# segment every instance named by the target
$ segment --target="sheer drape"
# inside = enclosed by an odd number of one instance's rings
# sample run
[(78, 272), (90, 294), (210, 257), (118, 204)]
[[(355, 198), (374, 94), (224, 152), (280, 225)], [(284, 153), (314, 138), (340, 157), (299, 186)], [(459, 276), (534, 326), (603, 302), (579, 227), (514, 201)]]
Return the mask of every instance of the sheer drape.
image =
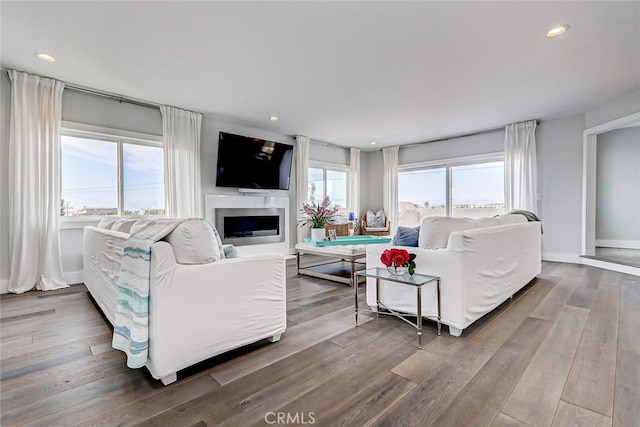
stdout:
[(536, 195), (537, 191), (537, 176), (535, 136), (536, 120), (506, 125), (505, 131), (505, 159), (504, 163), (505, 183), (505, 213), (517, 209), (526, 210), (537, 213)]
[(384, 168), (383, 183), (383, 206), (386, 214), (390, 221), (390, 234), (393, 235), (397, 226), (398, 202), (398, 146), (393, 146), (384, 148), (383, 149), (383, 164)]
[[(302, 216), (301, 212), (302, 204), (308, 201), (308, 176), (309, 150), (310, 138), (302, 135), (297, 135), (296, 140), (296, 212), (297, 224), (302, 220)], [(307, 233), (307, 229), (302, 227), (297, 227), (297, 241), (298, 243), (302, 242)]]
[(350, 188), (349, 195), (349, 210), (355, 213), (356, 220), (359, 216), (359, 200), (360, 178), (360, 148), (350, 148), (350, 171), (349, 184)]
[(202, 114), (164, 105), (160, 107), (163, 121), (164, 155), (164, 178), (166, 215), (171, 218), (192, 217), (203, 217), (202, 208), (200, 152)]
[(40, 290), (49, 290), (67, 287), (62, 270), (59, 237), (59, 221), (61, 197), (61, 152), (60, 143), (62, 93), (65, 84), (54, 80), (12, 70), (8, 72), (12, 82), (9, 153), (9, 203), (10, 275), (8, 287), (9, 292), (20, 293), (36, 288)]

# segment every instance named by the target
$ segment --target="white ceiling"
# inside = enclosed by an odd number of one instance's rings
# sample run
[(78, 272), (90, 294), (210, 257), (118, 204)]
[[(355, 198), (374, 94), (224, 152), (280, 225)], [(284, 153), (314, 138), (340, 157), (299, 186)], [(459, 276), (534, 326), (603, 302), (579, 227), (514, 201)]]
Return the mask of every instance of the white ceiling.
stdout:
[[(552, 118), (581, 113), (640, 88), (640, 2), (163, 2), (1, 2), (2, 67), (18, 69), (101, 90), (206, 113), (251, 126), (288, 134), (303, 134), (320, 141), (368, 149), (417, 142), (502, 126), (515, 121)], [(546, 39), (545, 32), (556, 24), (570, 24), (570, 30), (557, 39)], [(59, 59), (52, 65), (35, 59), (34, 51), (50, 52)], [(281, 117), (276, 124), (267, 120), (272, 114)], [(379, 142), (375, 147), (368, 144), (373, 138)]]

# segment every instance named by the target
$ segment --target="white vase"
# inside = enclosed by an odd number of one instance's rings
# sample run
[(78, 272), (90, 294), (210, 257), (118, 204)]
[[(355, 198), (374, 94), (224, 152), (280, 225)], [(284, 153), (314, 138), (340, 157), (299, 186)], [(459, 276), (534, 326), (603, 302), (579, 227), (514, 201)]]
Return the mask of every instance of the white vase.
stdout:
[(325, 228), (312, 228), (311, 231), (311, 237), (312, 241), (323, 241), (325, 238)]

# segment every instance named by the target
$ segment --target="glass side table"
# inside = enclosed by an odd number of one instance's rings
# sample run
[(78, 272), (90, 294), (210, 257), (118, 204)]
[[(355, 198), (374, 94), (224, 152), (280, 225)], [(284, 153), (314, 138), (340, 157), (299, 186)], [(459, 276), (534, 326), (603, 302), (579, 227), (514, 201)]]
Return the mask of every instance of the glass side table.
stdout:
[[(401, 319), (413, 326), (417, 329), (418, 339), (418, 349), (422, 348), (422, 302), (421, 292), (422, 286), (435, 282), (437, 292), (437, 335), (441, 335), (440, 291), (440, 277), (420, 274), (409, 275), (408, 273), (401, 275), (395, 275), (390, 273), (386, 268), (377, 267), (356, 272), (354, 275), (354, 283), (357, 283), (358, 276), (367, 277), (376, 279), (376, 311), (368, 309), (359, 309), (358, 304), (358, 286), (354, 286), (355, 304), (355, 318), (356, 328), (358, 325), (358, 312), (363, 311), (372, 312), (376, 312), (377, 315), (382, 314), (392, 315)], [(404, 316), (408, 315), (396, 311), (387, 307), (384, 303), (380, 301), (380, 280), (384, 280), (406, 286), (414, 286), (417, 291), (417, 322), (413, 323)], [(387, 312), (380, 313), (380, 307), (386, 308)]]

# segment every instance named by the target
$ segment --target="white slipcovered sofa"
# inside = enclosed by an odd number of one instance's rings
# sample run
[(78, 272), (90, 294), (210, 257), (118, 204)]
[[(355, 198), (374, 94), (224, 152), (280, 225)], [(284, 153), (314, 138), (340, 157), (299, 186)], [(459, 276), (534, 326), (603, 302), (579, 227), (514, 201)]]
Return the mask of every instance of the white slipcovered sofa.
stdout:
[[(148, 357), (146, 366), (154, 378), (161, 380), (165, 385), (175, 381), (177, 371), (224, 352), (267, 338), (277, 342), (286, 327), (286, 276), (284, 255), (274, 254), (229, 258), (224, 258), (209, 225), (199, 220), (188, 220), (180, 225), (162, 240), (151, 245), (148, 320)], [(135, 230), (136, 220), (103, 220), (99, 227), (86, 227), (84, 233), (84, 266), (85, 284), (107, 319), (113, 324), (116, 314), (118, 280), (123, 256), (123, 248), (131, 230)]]
[[(538, 275), (541, 270), (541, 222), (528, 222), (523, 215), (502, 215), (495, 218), (469, 219), (464, 218), (428, 217), (423, 220), (419, 233), (418, 247), (408, 247), (388, 245), (371, 245), (367, 250), (367, 268), (384, 267), (380, 260), (381, 252), (391, 247), (401, 247), (416, 255), (416, 273), (439, 276), (441, 280), (441, 322), (449, 326), (451, 336), (460, 336), (463, 330), (477, 320), (497, 307)], [(416, 288), (395, 283), (380, 281), (380, 301), (393, 310), (416, 315)], [(422, 290), (422, 316), (434, 320), (437, 316), (436, 289), (435, 284), (426, 286)], [(367, 304), (376, 310), (376, 294), (375, 279), (367, 279)]]

